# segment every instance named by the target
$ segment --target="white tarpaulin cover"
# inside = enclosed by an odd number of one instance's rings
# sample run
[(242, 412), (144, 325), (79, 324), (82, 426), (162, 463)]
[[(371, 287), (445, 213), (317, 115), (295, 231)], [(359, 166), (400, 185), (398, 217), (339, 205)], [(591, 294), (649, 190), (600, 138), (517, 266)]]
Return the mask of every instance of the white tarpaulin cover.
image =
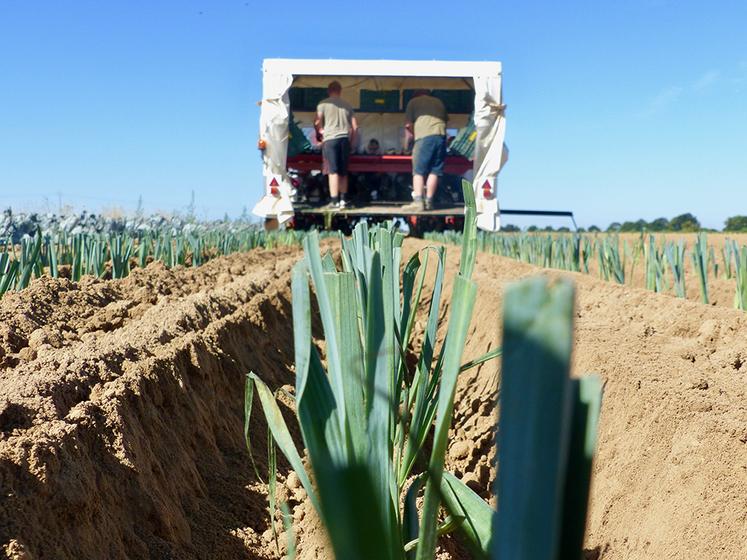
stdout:
[[(264, 217), (276, 217), (281, 224), (292, 217), (291, 186), (286, 167), (290, 110), (288, 91), (291, 85), (306, 87), (325, 87), (333, 79), (339, 80), (343, 87), (343, 94), (355, 107), (359, 89), (449, 88), (463, 89), (465, 82), (475, 90), (475, 104), (474, 117), (477, 134), (474, 153), (473, 172), (479, 227), (491, 231), (499, 229), (499, 210), (496, 197), (497, 177), (507, 158), (507, 150), (504, 145), (505, 131), (505, 119), (501, 93), (501, 65), (497, 62), (398, 61), (376, 60), (334, 60), (266, 59), (263, 66), (263, 93), (260, 116), (260, 136), (266, 143), (262, 161), (266, 194), (253, 209), (254, 214)], [(362, 142), (367, 142), (368, 137), (376, 137), (385, 149), (398, 142), (401, 135), (402, 114), (360, 114), (359, 118)], [(448, 122), (450, 127), (462, 127), (466, 122), (463, 116), (456, 116)], [(303, 122), (313, 120), (313, 115), (296, 114), (296, 118)], [(483, 188), (487, 180), (491, 189), (490, 198), (485, 198)], [(271, 187), (277, 187), (279, 197), (270, 195)]]
[[(288, 142), (289, 118), (290, 113), (288, 91), (293, 81), (293, 75), (286, 73), (269, 71), (265, 65), (263, 80), (263, 95), (261, 103), (259, 137), (265, 140), (266, 146), (263, 152), (263, 171), (265, 186), (265, 195), (253, 209), (253, 213), (262, 217), (275, 216), (281, 224), (291, 218), (294, 213), (290, 197), (291, 191), (291, 184), (287, 174), (286, 163)], [(277, 181), (280, 194), (280, 198), (269, 195), (272, 181)]]
[[(504, 144), (506, 126), (502, 96), (501, 76), (474, 76), (475, 94), (475, 105), (474, 118), (477, 134), (474, 153), (474, 174), (473, 185), (476, 191), (477, 211), (477, 226), (488, 231), (497, 231), (500, 227), (498, 202), (496, 192), (498, 174), (508, 158), (508, 151)], [(487, 180), (493, 194), (492, 198), (486, 199), (483, 195), (483, 186)]]

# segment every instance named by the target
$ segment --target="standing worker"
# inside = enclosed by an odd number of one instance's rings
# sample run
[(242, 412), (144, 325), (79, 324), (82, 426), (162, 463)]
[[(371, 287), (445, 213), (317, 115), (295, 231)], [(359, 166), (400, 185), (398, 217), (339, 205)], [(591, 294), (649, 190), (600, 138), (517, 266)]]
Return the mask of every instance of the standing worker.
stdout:
[[(439, 177), (443, 175), (446, 152), (446, 126), (448, 115), (442, 100), (432, 96), (427, 90), (417, 90), (407, 105), (405, 114), (406, 118), (405, 129), (414, 136), (415, 142), (412, 155), (413, 171), (413, 203), (403, 206), (403, 210), (410, 211), (433, 210), (433, 198), (437, 189)], [(424, 200), (423, 195), (424, 187), (426, 192)]]
[(333, 81), (328, 86), (328, 97), (320, 102), (317, 107), (317, 113), (314, 125), (318, 136), (322, 138), (322, 153), (327, 167), (329, 182), (330, 200), (328, 207), (332, 209), (344, 209), (346, 205), (345, 196), (348, 190), (348, 166), (351, 148), (355, 143), (358, 126), (352, 106), (341, 98), (342, 85), (337, 81)]

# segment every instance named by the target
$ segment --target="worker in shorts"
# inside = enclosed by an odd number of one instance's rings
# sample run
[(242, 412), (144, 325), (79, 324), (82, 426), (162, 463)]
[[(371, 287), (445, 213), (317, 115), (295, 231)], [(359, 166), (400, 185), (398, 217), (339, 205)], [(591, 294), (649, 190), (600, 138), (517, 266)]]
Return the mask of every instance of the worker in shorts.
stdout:
[(317, 113), (314, 125), (318, 135), (322, 138), (322, 152), (328, 174), (329, 181), (330, 201), (328, 205), (329, 209), (344, 209), (346, 204), (345, 195), (348, 190), (348, 166), (351, 148), (355, 143), (358, 126), (352, 106), (341, 98), (342, 88), (340, 82), (334, 81), (328, 85), (328, 97), (320, 102), (317, 107)]
[(412, 155), (413, 171), (413, 202), (403, 207), (405, 211), (433, 210), (433, 199), (437, 189), (439, 179), (443, 174), (446, 155), (446, 126), (448, 115), (442, 100), (432, 96), (427, 90), (417, 90), (407, 105), (405, 114), (406, 120), (405, 129), (414, 136), (415, 141)]

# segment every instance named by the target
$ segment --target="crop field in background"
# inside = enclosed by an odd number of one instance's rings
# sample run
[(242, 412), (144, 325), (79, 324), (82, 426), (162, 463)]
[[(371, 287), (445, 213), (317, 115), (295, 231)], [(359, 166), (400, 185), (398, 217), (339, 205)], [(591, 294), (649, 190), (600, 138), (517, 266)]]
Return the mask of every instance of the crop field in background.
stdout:
[[(8, 558), (123, 558), (300, 559), (333, 558), (332, 548), (349, 546), (344, 534), (358, 534), (343, 498), (331, 509), (328, 497), (353, 483), (385, 514), (367, 519), (367, 529), (384, 519), (385, 527), (367, 551), (386, 542), (392, 557), (480, 558), (491, 551), (490, 522), (500, 481), (496, 461), (512, 462), (496, 450), (499, 399), (518, 396), (517, 406), (500, 405), (513, 425), (509, 411), (532, 413), (523, 392), (542, 392), (543, 378), (517, 391), (510, 378), (530, 383), (527, 361), (515, 366), (498, 356), (507, 340), (519, 340), (524, 308), (534, 317), (561, 310), (535, 325), (553, 345), (561, 338), (566, 368), (554, 387), (597, 378), (604, 387), (594, 463), (569, 465), (570, 472), (593, 474), (586, 529), (578, 537), (585, 559), (742, 557), (747, 528), (744, 524), (747, 344), (746, 313), (747, 234), (607, 234), (515, 233), (479, 234), (471, 241), (462, 234), (434, 234), (424, 241), (372, 229), (346, 240), (336, 233), (264, 232), (246, 223), (202, 223), (146, 217), (132, 223), (83, 220), (7, 228), (0, 242), (0, 406), (1, 552)], [(401, 407), (390, 415), (358, 408), (347, 381), (355, 370), (372, 377), (360, 394), (375, 395), (392, 378)], [(378, 465), (374, 481), (349, 476), (361, 462), (361, 428), (369, 438), (392, 442), (391, 453), (365, 459)], [(521, 300), (514, 283), (541, 275), (551, 297)], [(331, 417), (356, 437), (336, 440), (316, 429)], [(346, 455), (320, 472), (321, 441)], [(534, 408), (538, 419), (551, 418), (554, 402)], [(575, 286), (575, 302), (565, 303), (569, 277)], [(466, 514), (483, 520), (464, 533)], [(524, 298), (541, 284), (523, 283)], [(371, 354), (372, 340), (390, 347)], [(345, 529), (328, 538), (325, 525)], [(428, 481), (441, 472), (440, 490)], [(422, 532), (413, 532), (414, 511)]]
[[(747, 309), (747, 234), (706, 234), (661, 233), (619, 234), (613, 233), (575, 234), (553, 233), (479, 233), (478, 244), (480, 250), (544, 267), (596, 275), (605, 280), (684, 298), (699, 299), (702, 303), (732, 306), (743, 310)], [(461, 243), (461, 233), (432, 233), (425, 235), (427, 239), (448, 243)]]
[[(480, 232), (478, 236), (478, 250), (508, 257), (539, 266), (596, 275), (606, 280), (685, 298), (698, 298), (704, 303), (747, 309), (747, 234), (687, 233), (626, 234), (606, 233), (506, 233), (488, 234)], [(261, 247), (301, 245), (305, 233), (290, 230), (266, 232), (252, 225), (223, 223), (197, 224), (181, 223), (167, 225), (153, 218), (143, 221), (148, 227), (125, 226), (118, 232), (110, 225), (76, 223), (63, 228), (58, 221), (52, 221), (44, 231), (39, 224), (33, 234), (12, 235), (0, 240), (0, 296), (7, 291), (23, 289), (33, 279), (46, 274), (54, 278), (62, 276), (77, 281), (84, 275), (108, 278), (124, 278), (135, 265), (141, 268), (154, 261), (160, 261), (166, 266), (197, 266), (214, 257)], [(461, 232), (426, 233), (426, 239), (446, 243), (461, 243)], [(109, 229), (108, 234), (95, 229)], [(323, 232), (334, 237), (335, 232)]]
[(281, 246), (299, 245), (304, 235), (291, 231), (266, 232), (250, 225), (240, 228), (219, 228), (182, 232), (165, 229), (134, 233), (43, 233), (40, 228), (32, 236), (24, 235), (17, 244), (8, 241), (0, 247), (0, 296), (10, 290), (19, 290), (27, 287), (32, 279), (47, 275), (53, 278), (64, 277), (77, 282), (84, 276), (118, 279), (128, 276), (133, 266), (143, 268), (148, 264), (155, 261), (163, 263), (166, 267), (185, 266), (195, 267), (215, 257), (260, 247), (271, 248)]

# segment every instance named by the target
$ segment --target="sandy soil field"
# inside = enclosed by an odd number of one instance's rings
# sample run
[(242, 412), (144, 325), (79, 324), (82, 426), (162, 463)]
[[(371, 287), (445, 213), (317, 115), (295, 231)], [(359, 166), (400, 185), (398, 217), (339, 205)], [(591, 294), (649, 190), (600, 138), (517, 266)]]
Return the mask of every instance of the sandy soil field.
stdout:
[[(254, 370), (273, 388), (293, 384), (293, 347), (291, 335), (290, 269), (301, 253), (293, 248), (220, 257), (195, 270), (151, 265), (122, 281), (40, 279), (24, 292), (9, 294), (0, 301), (0, 551), (11, 559), (280, 559), (269, 529), (266, 492), (253, 473), (243, 438), (243, 385), (246, 372)], [(577, 376), (596, 371), (604, 378), (605, 390), (586, 544), (587, 558), (616, 560), (661, 558), (684, 559), (746, 558), (747, 526), (747, 313), (600, 281), (594, 276), (547, 271), (501, 257), (479, 254), (475, 274), (480, 292), (464, 361), (499, 345), (502, 296), (506, 283), (533, 274), (573, 276), (577, 287), (574, 369)], [(496, 360), (464, 373), (459, 383), (447, 467), (487, 498), (495, 473), (493, 462), (499, 364)], [(280, 458), (281, 497), (290, 503), (302, 558), (325, 558), (323, 534), (296, 478)], [(251, 429), (258, 469), (265, 472), (266, 426), (261, 413), (254, 414)], [(465, 558), (455, 541), (444, 540), (441, 558)], [(458, 265), (459, 248), (448, 247), (448, 279)], [(406, 252), (416, 251), (426, 242), (407, 241)]]

